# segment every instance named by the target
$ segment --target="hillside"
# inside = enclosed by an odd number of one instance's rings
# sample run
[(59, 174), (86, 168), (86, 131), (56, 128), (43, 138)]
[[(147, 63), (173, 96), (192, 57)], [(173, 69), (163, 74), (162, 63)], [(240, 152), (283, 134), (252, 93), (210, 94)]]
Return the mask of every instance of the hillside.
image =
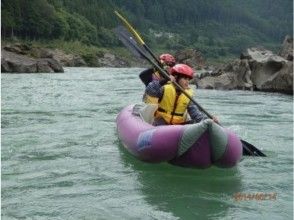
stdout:
[(78, 41), (85, 45), (98, 47), (113, 48), (122, 46), (111, 30), (119, 23), (113, 13), (114, 9), (122, 12), (135, 26), (143, 35), (147, 43), (158, 50), (176, 50), (186, 48), (196, 48), (203, 52), (207, 57), (219, 57), (240, 54), (240, 51), (248, 47), (260, 45), (274, 50), (278, 48), (286, 34), (292, 35), (293, 30), (292, 23), (292, 17), (293, 9), (291, 0), (249, 0), (245, 1), (239, 0), (224, 0), (220, 1), (208, 0), (132, 0), (127, 1), (113, 0), (106, 1), (100, 0), (32, 0), (28, 1), (20, 0), (1, 0), (1, 18), (2, 22), (1, 29), (2, 39), (7, 40), (14, 38), (30, 41), (35, 40), (45, 42), (57, 40), (69, 42)]

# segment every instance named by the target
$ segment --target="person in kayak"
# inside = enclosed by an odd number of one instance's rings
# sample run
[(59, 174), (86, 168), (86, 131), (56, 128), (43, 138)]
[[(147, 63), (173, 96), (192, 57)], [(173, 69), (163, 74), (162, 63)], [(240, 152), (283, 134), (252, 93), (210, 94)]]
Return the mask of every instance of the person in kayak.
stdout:
[[(150, 68), (141, 72), (139, 76), (141, 80), (145, 85), (146, 86), (151, 82), (154, 80), (161, 80), (165, 78), (154, 68)], [(166, 54), (161, 54), (159, 57), (160, 62), (163, 69), (170, 73), (170, 69), (175, 65), (176, 61), (174, 57), (170, 54)], [(156, 104), (158, 103), (158, 99), (156, 97), (148, 96), (145, 91), (143, 98), (143, 102), (145, 102), (147, 104)]]
[[(146, 94), (150, 96), (158, 98), (158, 108), (155, 114), (155, 119), (153, 125), (157, 126), (159, 125), (163, 125), (186, 124), (186, 112), (188, 112), (192, 120), (188, 123), (197, 123), (208, 118), (205, 114), (201, 112), (195, 104), (172, 83), (173, 80), (178, 83), (185, 91), (191, 98), (193, 95), (193, 90), (189, 86), (189, 82), (193, 77), (194, 72), (192, 68), (185, 64), (177, 64), (171, 68), (170, 73), (173, 77), (171, 77), (171, 81), (166, 79), (158, 80), (151, 81), (146, 88)], [(218, 123), (218, 119), (216, 117), (212, 117), (214, 122)]]
[[(157, 70), (153, 68), (149, 68), (141, 72), (139, 76), (141, 80), (145, 85), (146, 87), (151, 81), (155, 80), (159, 80), (163, 79), (163, 78)], [(169, 54), (165, 53), (167, 54), (162, 54), (159, 56), (159, 60), (163, 69), (167, 71), (169, 74), (170, 68), (174, 66), (176, 62), (175, 58), (170, 54)]]

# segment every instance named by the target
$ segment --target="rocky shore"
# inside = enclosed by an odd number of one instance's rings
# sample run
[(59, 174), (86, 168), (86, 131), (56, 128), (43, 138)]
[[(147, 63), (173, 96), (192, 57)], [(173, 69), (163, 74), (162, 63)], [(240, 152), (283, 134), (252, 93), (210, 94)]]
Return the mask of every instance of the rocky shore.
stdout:
[(282, 48), (278, 54), (275, 54), (271, 51), (261, 48), (249, 48), (240, 55), (240, 59), (237, 59), (227, 64), (222, 67), (210, 70), (204, 71), (201, 74), (197, 74), (194, 81), (198, 88), (207, 89), (231, 90), (236, 89), (272, 92), (279, 92), (293, 95), (293, 38), (287, 36), (284, 41)]
[[(1, 48), (1, 72), (10, 73), (35, 73), (42, 72), (47, 73), (60, 72), (64, 72), (63, 68), (60, 62), (59, 62), (50, 55), (41, 50), (37, 51), (37, 50), (31, 48), (24, 44), (16, 44), (14, 45), (7, 45)], [(33, 54), (40, 53), (36, 56)]]
[(114, 54), (107, 52), (93, 55), (84, 58), (79, 55), (67, 54), (63, 51), (59, 49), (53, 49), (41, 48), (34, 46), (30, 46), (26, 44), (19, 43), (10, 44), (2, 45), (1, 50), (1, 72), (6, 73), (41, 73), (64, 72), (63, 67), (84, 67), (88, 66), (93, 67), (122, 67), (143, 66), (145, 62), (141, 62), (138, 60), (129, 60), (121, 58)]
[[(188, 64), (196, 69), (196, 74), (192, 82), (200, 89), (214, 89), (229, 90), (238, 89), (260, 91), (279, 92), (293, 95), (293, 38), (286, 36), (281, 49), (277, 55), (272, 52), (263, 48), (249, 48), (240, 55), (240, 59), (236, 59), (219, 67), (208, 66), (204, 58), (200, 52), (194, 49), (188, 49), (176, 52), (175, 56), (178, 62)], [(136, 59), (132, 60), (120, 57), (110, 52), (101, 53), (86, 59), (78, 55), (67, 54), (58, 49), (50, 49), (37, 47), (19, 43), (2, 45), (1, 50), (1, 72), (6, 73), (59, 73), (64, 72), (63, 67), (82, 67), (86, 66), (103, 67), (149, 67), (148, 63)]]

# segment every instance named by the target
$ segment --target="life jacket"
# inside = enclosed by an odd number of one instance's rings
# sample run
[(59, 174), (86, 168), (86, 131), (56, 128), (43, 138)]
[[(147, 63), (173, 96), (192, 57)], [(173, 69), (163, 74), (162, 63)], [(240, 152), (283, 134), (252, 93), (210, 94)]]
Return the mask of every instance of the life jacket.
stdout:
[[(143, 98), (143, 102), (147, 104), (158, 104), (159, 99), (156, 97), (151, 96), (145, 93), (144, 92)], [(158, 71), (154, 71), (152, 75), (152, 80), (161, 80), (163, 78)], [(163, 68), (167, 71), (169, 70), (165, 69), (169, 66), (167, 66)]]
[(143, 102), (147, 104), (158, 104), (158, 100), (160, 100), (156, 97), (151, 96), (145, 93), (143, 97)]
[[(161, 117), (169, 124), (181, 124), (185, 122), (187, 108), (190, 101), (190, 100), (187, 96), (182, 93), (181, 92), (178, 96), (175, 88), (171, 83), (164, 85), (164, 91), (162, 99), (160, 100), (158, 109), (155, 113), (155, 118), (159, 118)], [(190, 97), (192, 97), (193, 93), (192, 89), (189, 88), (184, 91), (187, 92)]]

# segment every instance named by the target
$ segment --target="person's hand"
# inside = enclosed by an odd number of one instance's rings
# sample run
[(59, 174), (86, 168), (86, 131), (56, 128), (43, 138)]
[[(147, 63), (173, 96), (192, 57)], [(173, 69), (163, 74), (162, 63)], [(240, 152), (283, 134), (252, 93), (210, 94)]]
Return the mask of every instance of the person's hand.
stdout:
[(220, 123), (218, 118), (215, 116), (213, 116), (212, 119), (215, 123), (219, 124)]
[(173, 82), (177, 81), (176, 80), (174, 76), (172, 75), (168, 76), (170, 77), (170, 81)]

